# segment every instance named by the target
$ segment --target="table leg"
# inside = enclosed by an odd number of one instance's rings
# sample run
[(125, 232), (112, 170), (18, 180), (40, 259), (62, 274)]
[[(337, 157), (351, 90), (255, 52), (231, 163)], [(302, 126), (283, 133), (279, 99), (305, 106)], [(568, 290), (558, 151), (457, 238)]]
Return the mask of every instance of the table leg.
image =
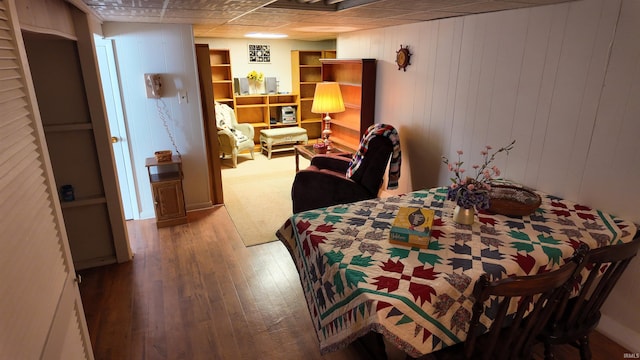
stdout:
[(298, 150), (296, 146), (294, 146), (295, 164), (296, 174), (299, 170), (299, 154)]
[(357, 341), (353, 344), (359, 347), (362, 352), (367, 354), (369, 359), (376, 360), (389, 360), (386, 352), (384, 340), (382, 335), (373, 331), (372, 331), (355, 340)]

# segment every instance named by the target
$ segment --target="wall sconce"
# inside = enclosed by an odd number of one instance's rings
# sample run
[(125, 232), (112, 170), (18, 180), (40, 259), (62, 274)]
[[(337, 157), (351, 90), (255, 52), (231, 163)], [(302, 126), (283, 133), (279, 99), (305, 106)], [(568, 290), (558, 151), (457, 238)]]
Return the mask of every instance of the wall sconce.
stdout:
[(345, 110), (344, 104), (339, 85), (337, 82), (322, 82), (316, 84), (313, 102), (311, 110), (312, 113), (327, 114), (324, 118), (324, 129), (321, 133), (328, 151), (330, 148), (330, 142), (329, 138), (332, 132), (330, 126), (331, 118), (329, 114), (334, 113), (341, 112)]

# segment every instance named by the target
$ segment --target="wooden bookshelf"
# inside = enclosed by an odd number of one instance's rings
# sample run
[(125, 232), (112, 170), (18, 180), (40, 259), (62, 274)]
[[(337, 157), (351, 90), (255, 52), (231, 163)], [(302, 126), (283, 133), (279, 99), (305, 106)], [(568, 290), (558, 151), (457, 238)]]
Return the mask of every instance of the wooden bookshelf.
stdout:
[[(238, 95), (234, 96), (234, 104), (236, 116), (238, 123), (250, 123), (254, 128), (254, 143), (259, 144), (260, 130), (279, 127), (294, 126), (299, 126), (300, 122), (298, 116), (295, 123), (281, 123), (279, 115), (282, 107), (287, 106), (298, 107), (299, 96), (297, 94), (260, 94), (256, 95)], [(273, 124), (271, 121), (272, 118), (276, 120)]]
[(299, 103), (297, 109), (297, 118), (301, 127), (307, 129), (309, 139), (321, 138), (322, 118), (321, 114), (315, 114), (311, 112), (316, 83), (322, 81), (322, 66), (321, 59), (328, 58), (336, 58), (336, 50), (323, 50), (309, 51), (295, 50), (291, 52), (292, 84), (293, 92), (299, 94)]
[(332, 142), (354, 150), (358, 148), (361, 139), (368, 127), (374, 123), (375, 115), (376, 59), (321, 59), (322, 67), (322, 81), (331, 81), (339, 83), (345, 105), (345, 112), (331, 114), (332, 119), (331, 126), (332, 133), (331, 138)]
[(214, 101), (232, 106), (234, 102), (233, 82), (230, 59), (230, 52), (226, 49), (210, 49), (210, 60)]

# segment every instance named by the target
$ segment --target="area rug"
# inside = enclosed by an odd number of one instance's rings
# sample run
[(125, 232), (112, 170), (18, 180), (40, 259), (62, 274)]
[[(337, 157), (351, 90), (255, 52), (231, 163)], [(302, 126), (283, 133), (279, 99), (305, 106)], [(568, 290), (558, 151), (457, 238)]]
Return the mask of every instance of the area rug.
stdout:
[[(222, 159), (222, 178), (224, 203), (246, 247), (278, 240), (275, 233), (292, 214), (292, 206), (290, 193), (295, 173), (295, 162), (293, 154), (272, 155), (270, 160), (264, 155), (257, 153), (252, 161), (247, 153), (239, 156), (237, 168), (232, 168), (230, 159)], [(304, 168), (309, 165), (309, 161), (300, 157), (300, 167)]]

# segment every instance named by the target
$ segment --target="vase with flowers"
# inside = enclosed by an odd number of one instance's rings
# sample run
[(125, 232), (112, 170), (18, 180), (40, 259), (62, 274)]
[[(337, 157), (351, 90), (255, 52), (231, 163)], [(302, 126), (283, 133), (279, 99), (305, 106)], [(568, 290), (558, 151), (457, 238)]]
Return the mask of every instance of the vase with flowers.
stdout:
[(468, 174), (463, 166), (464, 162), (462, 160), (463, 151), (458, 149), (457, 153), (458, 159), (454, 162), (450, 161), (447, 157), (443, 156), (442, 161), (454, 175), (451, 179), (452, 184), (448, 186), (447, 199), (454, 201), (456, 205), (453, 216), (453, 220), (457, 223), (471, 225), (475, 220), (475, 210), (481, 210), (489, 208), (491, 182), (495, 177), (500, 176), (500, 169), (496, 166), (492, 164), (496, 155), (502, 152), (508, 152), (514, 148), (515, 139), (511, 143), (491, 153), (492, 147), (488, 145), (481, 151), (483, 162), (472, 166), (475, 172), (475, 175)]
[(254, 70), (252, 70), (247, 74), (247, 78), (249, 83), (250, 93), (252, 94), (256, 94), (260, 93), (259, 89), (264, 79), (264, 75), (262, 72), (258, 72)]

